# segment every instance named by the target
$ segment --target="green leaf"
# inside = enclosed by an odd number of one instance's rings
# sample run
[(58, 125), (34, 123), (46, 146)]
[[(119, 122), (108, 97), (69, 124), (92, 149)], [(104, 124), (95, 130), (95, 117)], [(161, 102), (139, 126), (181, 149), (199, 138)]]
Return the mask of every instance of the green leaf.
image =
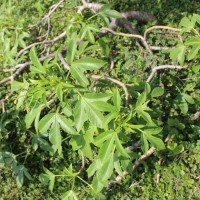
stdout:
[(82, 42), (79, 46), (79, 49), (77, 53), (78, 55), (82, 55), (84, 53), (87, 46), (89, 42), (87, 41)]
[(181, 64), (179, 65), (183, 65), (184, 64), (186, 49), (185, 45), (181, 44), (179, 44), (170, 51), (170, 57), (173, 61), (178, 60), (178, 62)]
[(151, 97), (153, 98), (154, 97), (158, 97), (163, 95), (164, 93), (164, 89), (161, 87), (157, 87), (153, 89), (151, 93)]
[(143, 104), (146, 100), (146, 93), (145, 91), (142, 95), (141, 93), (137, 100), (136, 104), (136, 108), (137, 107)]
[(188, 105), (186, 101), (185, 100), (180, 102), (179, 107), (181, 111), (183, 114), (187, 114), (188, 110)]
[(73, 190), (70, 190), (68, 191), (61, 196), (61, 199), (64, 200), (78, 200), (77, 196), (76, 195)]
[(186, 94), (182, 94), (182, 97), (190, 104), (195, 104), (195, 101), (194, 100), (190, 95)]
[(58, 122), (56, 118), (55, 119), (55, 120), (52, 125), (52, 127), (49, 133), (49, 139), (50, 141), (53, 145), (56, 151), (57, 149), (58, 151), (58, 153), (61, 154), (62, 152), (62, 139), (60, 131), (60, 127)]
[(137, 110), (137, 112), (139, 115), (140, 116), (144, 119), (147, 123), (152, 124), (152, 120), (150, 115), (146, 112), (142, 110)]
[(118, 11), (114, 10), (107, 10), (103, 13), (107, 16), (113, 18), (122, 18), (121, 12), (120, 14)]
[(99, 13), (99, 15), (102, 20), (104, 24), (104, 26), (109, 26), (110, 22), (108, 17), (104, 14), (103, 13)]
[(16, 175), (16, 179), (18, 187), (22, 187), (22, 186), (24, 182), (24, 175), (30, 180), (32, 180), (31, 176), (28, 172), (26, 168), (22, 165), (18, 165), (18, 166), (13, 167), (14, 172)]
[(29, 55), (32, 62), (34, 66), (35, 67), (31, 66), (30, 69), (31, 71), (35, 73), (41, 73), (45, 74), (46, 72), (46, 70), (40, 62), (37, 56), (36, 52), (35, 47), (32, 47), (30, 51), (30, 54)]
[(101, 101), (97, 101), (90, 103), (99, 111), (100, 111), (107, 112), (105, 111), (110, 112), (117, 112), (117, 109), (112, 105), (108, 103)]
[(85, 111), (83, 106), (81, 105), (81, 101), (78, 101), (75, 107), (74, 112), (74, 118), (75, 126), (78, 132), (81, 130), (85, 122), (86, 120), (87, 122), (88, 118)]
[(39, 129), (41, 133), (46, 133), (47, 131), (55, 120), (55, 113), (51, 113), (46, 115), (39, 121)]
[(103, 126), (102, 126), (106, 131), (108, 129), (108, 125), (111, 121), (117, 117), (118, 113), (116, 112), (112, 112), (114, 113), (110, 113), (104, 117), (103, 122)]
[(93, 44), (95, 43), (95, 39), (94, 35), (90, 29), (87, 29), (86, 35), (89, 42)]
[(81, 98), (82, 106), (83, 106), (89, 120), (92, 124), (100, 128), (102, 127), (104, 117), (103, 116), (91, 103), (92, 102), (87, 101), (87, 99), (83, 97)]
[(194, 16), (196, 23), (197, 21), (199, 25), (200, 23), (200, 15), (197, 14), (193, 14), (193, 18)]
[(93, 179), (92, 183), (93, 191), (94, 191), (96, 195), (97, 194), (107, 185), (107, 181), (105, 184), (103, 181), (103, 183), (95, 176)]
[(95, 138), (93, 143), (97, 146), (101, 147), (104, 142), (104, 141), (109, 140), (112, 136), (114, 132), (111, 130), (101, 133)]
[(100, 159), (95, 159), (86, 171), (87, 171), (88, 175), (88, 177), (89, 177), (93, 176), (96, 171), (101, 167), (101, 163)]
[(148, 84), (150, 83), (145, 82), (145, 91), (147, 95), (150, 93), (151, 89), (150, 85)]
[(148, 141), (156, 148), (159, 150), (161, 150), (165, 149), (165, 145), (161, 139), (153, 136), (152, 135), (147, 133), (145, 131), (143, 132)]
[(88, 29), (92, 30), (94, 32), (99, 32), (100, 30), (98, 26), (93, 24), (89, 24), (87, 25)]
[(17, 102), (16, 109), (18, 109), (23, 105), (24, 101), (25, 100), (27, 96), (26, 97), (27, 91), (21, 91), (18, 96), (18, 101)]
[(119, 175), (123, 177), (123, 172), (120, 164), (119, 159), (115, 154), (114, 157), (114, 167), (116, 171)]
[(106, 93), (86, 93), (85, 95), (84, 93), (84, 97), (83, 95), (84, 99), (85, 99), (89, 102), (102, 101), (106, 102), (107, 101), (112, 97), (112, 94)]
[(49, 189), (52, 193), (54, 186), (55, 180), (55, 176), (52, 172), (47, 169), (48, 168), (43, 167), (45, 173), (46, 173), (49, 180)]
[(106, 64), (107, 62), (103, 60), (98, 59), (89, 57), (84, 57), (86, 58), (82, 58), (72, 63), (72, 66), (74, 66), (85, 69), (86, 70), (90, 70), (90, 71), (94, 70), (98, 70)]
[(121, 97), (118, 89), (117, 88), (114, 92), (113, 98), (113, 102), (118, 111), (120, 111), (121, 101)]
[(61, 83), (57, 85), (55, 89), (56, 94), (58, 98), (62, 103), (63, 99), (63, 94), (62, 87), (62, 83)]
[(153, 127), (151, 128), (146, 128), (145, 131), (147, 134), (151, 134), (155, 135), (161, 132), (163, 129), (162, 127)]
[(100, 8), (99, 12), (104, 12), (109, 9), (114, 5), (110, 3), (109, 4), (105, 4)]
[(142, 140), (142, 144), (141, 148), (144, 154), (146, 154), (149, 148), (149, 146), (146, 136), (145, 138), (145, 134), (143, 133), (141, 138)]
[(59, 114), (57, 114), (57, 120), (61, 127), (65, 132), (70, 134), (73, 135), (78, 135), (78, 134), (72, 126), (72, 123), (71, 125), (70, 121), (67, 120), (63, 115)]
[(189, 53), (188, 56), (188, 61), (189, 61), (195, 58), (200, 49), (200, 44), (198, 45), (193, 45), (193, 47)]
[(180, 26), (184, 27), (183, 30), (185, 32), (190, 32), (194, 27), (194, 23), (193, 23), (186, 17), (182, 18), (182, 19), (180, 23)]
[(88, 80), (82, 71), (77, 67), (72, 65), (70, 69), (72, 75), (77, 81), (81, 86), (86, 87), (88, 84), (89, 86), (89, 82)]
[(122, 145), (119, 139), (117, 134), (115, 134), (115, 144), (118, 151), (122, 156), (129, 158), (130, 157), (125, 150)]
[(76, 39), (71, 39), (68, 45), (67, 54), (67, 62), (70, 66), (71, 65), (74, 59), (77, 49), (77, 43)]
[(97, 173), (98, 180), (102, 181), (101, 182), (105, 181), (109, 179), (113, 173), (113, 154), (110, 154), (106, 159), (103, 164), (99, 171)]
[(11, 92), (18, 91), (22, 89), (23, 89), (27, 90), (29, 86), (29, 83), (25, 80), (22, 82), (20, 82), (13, 80), (11, 84)]
[(30, 128), (32, 123), (36, 117), (39, 112), (40, 114), (42, 107), (42, 105), (35, 105), (31, 108), (30, 112), (27, 113), (25, 117), (26, 128), (28, 128), (26, 129)]
[(99, 157), (103, 163), (104, 161), (105, 163), (106, 157), (107, 159), (113, 150), (114, 146), (114, 141), (115, 137), (113, 136), (105, 142), (100, 148), (99, 153)]

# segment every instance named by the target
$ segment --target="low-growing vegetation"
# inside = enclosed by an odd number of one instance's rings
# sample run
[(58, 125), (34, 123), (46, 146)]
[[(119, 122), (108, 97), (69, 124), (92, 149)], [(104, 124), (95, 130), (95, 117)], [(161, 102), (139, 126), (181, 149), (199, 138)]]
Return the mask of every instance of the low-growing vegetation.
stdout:
[(35, 1), (31, 0), (13, 1), (3, 1), (0, 5), (0, 115), (0, 199), (153, 199), (199, 199), (200, 159), (200, 34), (200, 3), (188, 0), (178, 1), (146, 0), (114, 1), (102, 0), (89, 2), (85, 0)]

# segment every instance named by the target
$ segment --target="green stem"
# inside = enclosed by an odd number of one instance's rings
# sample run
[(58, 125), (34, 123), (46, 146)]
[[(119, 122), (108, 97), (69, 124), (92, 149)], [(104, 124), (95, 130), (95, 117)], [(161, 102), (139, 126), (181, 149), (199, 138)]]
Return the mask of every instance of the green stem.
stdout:
[(80, 177), (78, 175), (77, 178), (78, 178), (87, 185), (93, 190), (93, 187), (88, 183)]

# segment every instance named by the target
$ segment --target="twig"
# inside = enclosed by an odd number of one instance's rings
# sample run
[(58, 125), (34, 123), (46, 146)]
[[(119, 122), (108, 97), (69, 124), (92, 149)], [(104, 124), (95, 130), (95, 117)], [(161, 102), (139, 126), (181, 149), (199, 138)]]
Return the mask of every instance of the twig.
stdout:
[(76, 7), (78, 8), (77, 14), (78, 12), (80, 14), (83, 10), (87, 9), (91, 9), (94, 13), (97, 13), (101, 8), (104, 4), (100, 3), (90, 3), (84, 0), (82, 0), (82, 4), (84, 5)]
[(66, 70), (67, 71), (71, 70), (70, 69), (70, 67), (67, 63), (62, 55), (62, 53), (60, 53), (59, 52), (58, 57), (62, 63), (64, 67)]
[(180, 29), (174, 28), (167, 26), (153, 26), (145, 30), (144, 37), (145, 41), (147, 39), (147, 35), (149, 31), (156, 29), (165, 29), (174, 31), (179, 32), (180, 32)]
[[(132, 167), (132, 171), (135, 171), (138, 166), (145, 160), (154, 153), (156, 149), (155, 147), (151, 147), (147, 152), (147, 153), (143, 155), (136, 161), (135, 162)], [(115, 181), (111, 181), (109, 184), (109, 186), (113, 185), (115, 183), (120, 181), (123, 177), (119, 175), (115, 178)], [(129, 172), (125, 171), (123, 172), (123, 176), (125, 176), (129, 174)]]
[(34, 27), (38, 25), (43, 21), (49, 19), (47, 18), (51, 18), (50, 17), (53, 13), (65, 0), (60, 0), (59, 2), (51, 6), (49, 11), (48, 14), (43, 17), (40, 21), (33, 25), (29, 25), (30, 28)]
[(150, 82), (152, 79), (154, 75), (158, 70), (163, 69), (185, 69), (189, 66), (180, 66), (166, 65), (161, 65), (163, 66), (158, 66), (153, 68), (151, 73), (146, 82)]
[(143, 36), (136, 34), (129, 34), (118, 32), (116, 32), (108, 28), (104, 28), (100, 29), (103, 31), (107, 31), (110, 32), (115, 35), (118, 35), (126, 37), (131, 37), (139, 39), (143, 42), (143, 44), (147, 50), (148, 52), (152, 54), (152, 52), (149, 46)]
[(57, 36), (51, 40), (45, 40), (41, 42), (37, 42), (30, 45), (19, 51), (19, 52), (16, 57), (16, 59), (18, 59), (24, 51), (25, 51), (31, 48), (31, 47), (43, 44), (47, 44), (50, 43), (51, 44), (66, 36), (66, 31), (64, 31), (64, 32)]
[(192, 118), (192, 120), (196, 120), (200, 119), (200, 111), (197, 111)]
[(132, 145), (125, 148), (128, 150), (132, 150), (131, 151), (137, 148), (141, 145), (141, 141), (140, 140), (138, 141)]
[(85, 158), (82, 152), (81, 154), (82, 164), (80, 168), (78, 173), (82, 173), (80, 172), (84, 169), (85, 165)]
[(107, 76), (93, 75), (92, 74), (91, 78), (96, 79), (104, 79), (112, 81), (112, 82), (117, 84), (122, 87), (123, 91), (124, 89), (126, 104), (126, 108), (128, 106), (129, 96), (127, 88), (125, 84), (120, 81), (116, 79), (111, 78)]
[[(14, 67), (14, 68), (16, 71), (14, 74), (8, 77), (3, 79), (3, 80), (0, 81), (0, 85), (1, 84), (8, 82), (11, 82), (20, 74), (29, 66), (33, 63), (31, 61), (27, 61), (29, 62), (26, 62), (22, 64), (20, 64)], [(55, 55), (55, 53), (51, 53), (53, 54), (50, 54), (41, 58), (39, 58), (39, 61), (43, 61), (47, 59), (48, 58), (54, 57)]]

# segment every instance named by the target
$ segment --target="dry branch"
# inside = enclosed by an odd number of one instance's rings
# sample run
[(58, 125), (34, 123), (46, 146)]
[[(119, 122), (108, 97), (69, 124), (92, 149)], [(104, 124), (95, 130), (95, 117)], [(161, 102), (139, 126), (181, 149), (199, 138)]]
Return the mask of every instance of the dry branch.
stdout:
[[(5, 84), (3, 83), (11, 82), (20, 74), (28, 67), (33, 63), (31, 61), (27, 61), (29, 62), (26, 62), (22, 64), (20, 64), (14, 67), (14, 71), (15, 70), (17, 71), (12, 75), (8, 77), (3, 79), (3, 80), (0, 81), (0, 84)], [(51, 58), (55, 56), (55, 53), (51, 53), (53, 54), (50, 54), (46, 56), (40, 58), (39, 61), (41, 61), (41, 62), (47, 59), (47, 58)]]
[(152, 54), (152, 52), (149, 46), (143, 36), (136, 34), (128, 34), (124, 33), (116, 32), (108, 28), (103, 28), (100, 30), (110, 32), (115, 35), (118, 35), (126, 37), (131, 37), (135, 38), (140, 39), (143, 43), (148, 52)]
[(40, 45), (43, 44), (52, 44), (64, 37), (66, 36), (66, 31), (64, 31), (64, 32), (57, 36), (51, 40), (45, 40), (41, 42), (37, 42), (30, 45), (19, 51), (19, 52), (16, 57), (16, 59), (18, 59), (24, 51), (25, 51), (33, 47), (34, 46)]
[(152, 79), (154, 75), (158, 70), (165, 69), (185, 69), (189, 66), (181, 66), (167, 65), (161, 65), (163, 66), (158, 66), (153, 68), (151, 73), (146, 82), (150, 82)]
[[(135, 162), (132, 167), (132, 171), (135, 171), (138, 166), (145, 160), (154, 153), (156, 149), (155, 147), (151, 147), (147, 152), (147, 153), (143, 155), (137, 160)], [(115, 181), (112, 181), (110, 182), (108, 187), (110, 188), (112, 185), (120, 181), (123, 177), (124, 176), (128, 175), (130, 173), (126, 171), (124, 171), (123, 174), (123, 176), (118, 175), (115, 179)]]
[(173, 31), (178, 32), (180, 32), (180, 29), (174, 28), (167, 26), (153, 26), (145, 30), (144, 37), (145, 41), (147, 38), (148, 31), (149, 33), (151, 30), (160, 29), (164, 29)]

